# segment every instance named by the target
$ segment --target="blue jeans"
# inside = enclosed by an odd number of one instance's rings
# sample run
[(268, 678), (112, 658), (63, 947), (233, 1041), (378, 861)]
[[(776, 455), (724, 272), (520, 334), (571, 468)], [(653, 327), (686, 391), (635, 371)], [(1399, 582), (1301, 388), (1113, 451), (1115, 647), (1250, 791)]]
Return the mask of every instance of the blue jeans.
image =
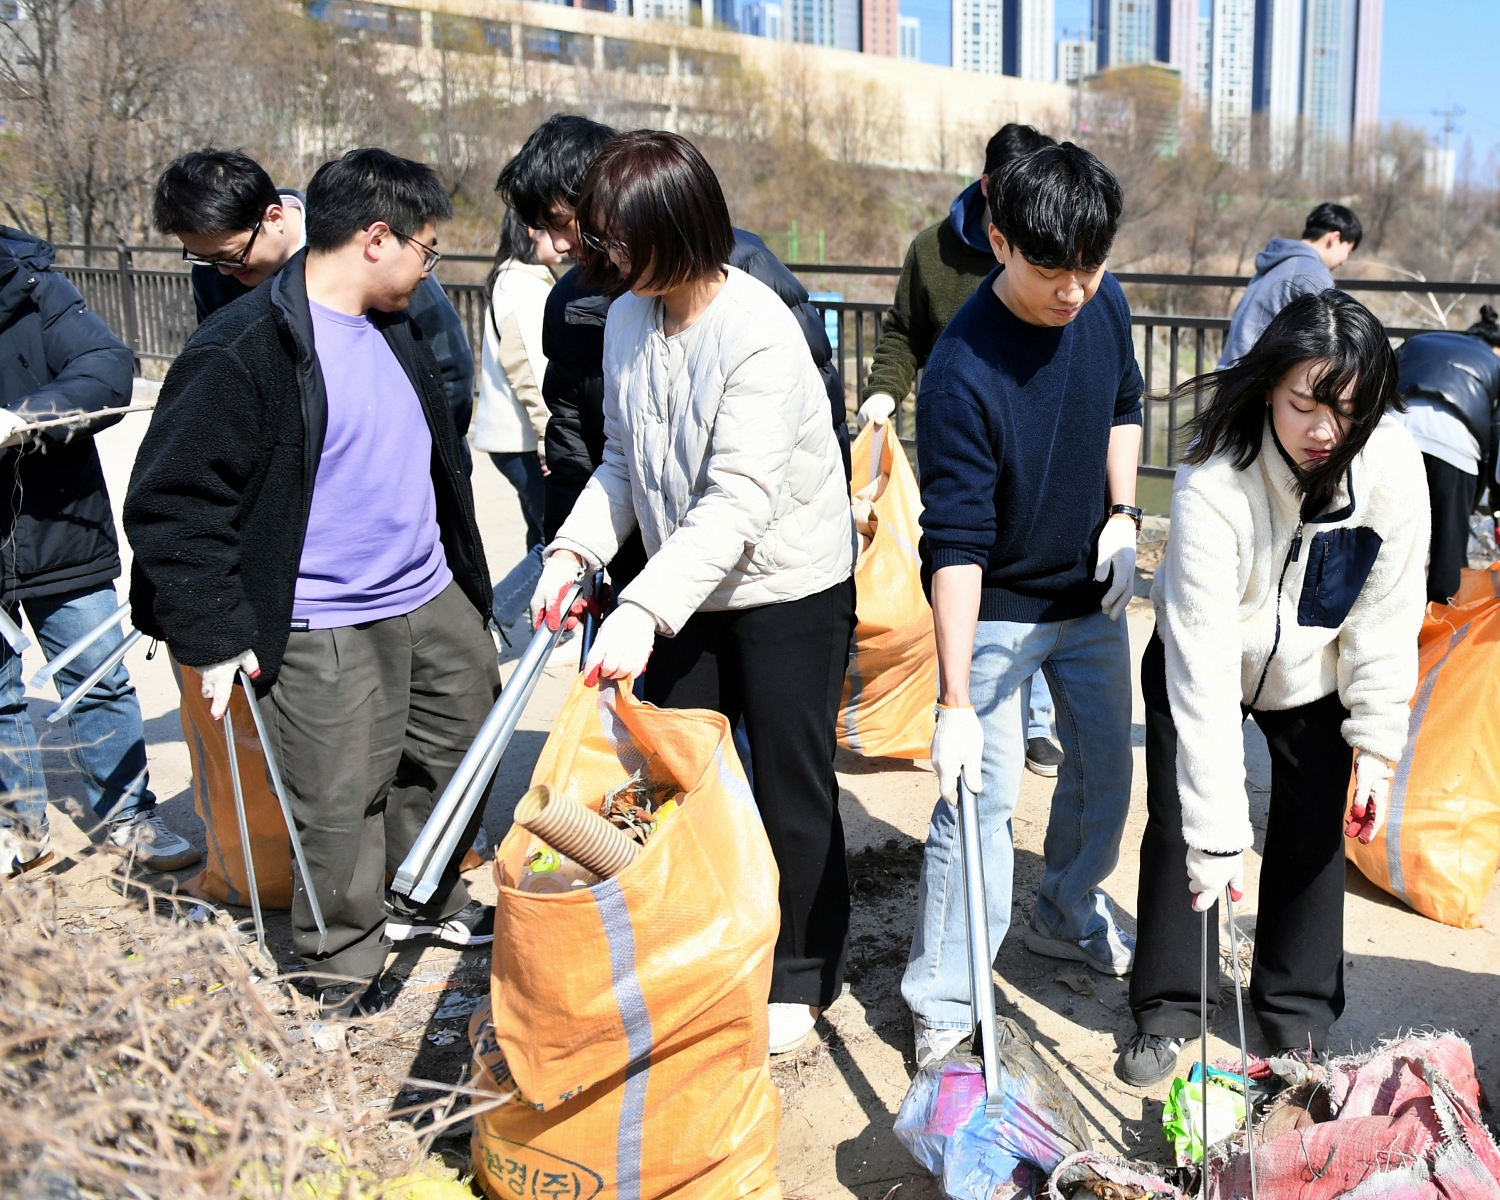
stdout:
[(497, 624), (502, 629), (508, 628), (523, 614), (539, 580), (543, 566), (544, 535), (543, 530), (544, 502), (544, 481), (538, 456), (534, 451), (504, 453), (492, 452), (488, 457), (516, 490), (526, 527), (527, 554), (493, 587), (492, 613)]
[[(79, 703), (68, 718), (69, 751), (81, 773), (89, 802), (99, 820), (118, 820), (152, 810), (157, 802), (149, 788), (143, 725), (139, 704), (124, 664), (120, 662)], [(26, 707), (21, 658), (0, 640), (0, 822), (13, 815), (34, 835), (46, 829), (47, 790), (36, 733)], [(25, 612), (49, 661), (119, 606), (112, 584), (87, 593), (22, 601)], [(116, 625), (54, 676), (59, 695), (66, 695), (107, 657), (123, 640)]]
[[(969, 694), (985, 730), (979, 811), (991, 951), (997, 952), (1008, 929), (1012, 904), (1013, 846), (1010, 820), (1017, 800), (1024, 763), (1028, 716), (1023, 707), (1023, 684), (1040, 668), (1045, 672), (1058, 712), (1058, 730), (1065, 757), (1058, 776), (1044, 845), (1045, 867), (1033, 921), (1040, 934), (1079, 941), (1103, 931), (1113, 920), (1112, 904), (1097, 886), (1115, 867), (1130, 800), (1132, 770), (1130, 661), (1127, 627), (1098, 612), (1078, 619), (1038, 624), (979, 621), (973, 657)], [(935, 806), (927, 837), (912, 948), (902, 984), (903, 998), (926, 1028), (972, 1029), (966, 914), (956, 809), (940, 799)]]
[(1023, 688), (1023, 703), (1028, 713), (1027, 739), (1051, 737), (1051, 724), (1053, 712), (1053, 703), (1050, 691), (1043, 671), (1037, 670)]

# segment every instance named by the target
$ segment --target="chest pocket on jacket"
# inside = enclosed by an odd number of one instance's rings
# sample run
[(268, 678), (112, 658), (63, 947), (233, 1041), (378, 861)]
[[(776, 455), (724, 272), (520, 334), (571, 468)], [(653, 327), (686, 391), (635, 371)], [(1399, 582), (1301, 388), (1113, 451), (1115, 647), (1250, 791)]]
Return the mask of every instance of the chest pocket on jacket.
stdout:
[(1382, 543), (1380, 535), (1370, 527), (1351, 527), (1317, 533), (1312, 539), (1307, 567), (1297, 613), (1298, 624), (1307, 627), (1338, 628), (1347, 617), (1373, 567)]

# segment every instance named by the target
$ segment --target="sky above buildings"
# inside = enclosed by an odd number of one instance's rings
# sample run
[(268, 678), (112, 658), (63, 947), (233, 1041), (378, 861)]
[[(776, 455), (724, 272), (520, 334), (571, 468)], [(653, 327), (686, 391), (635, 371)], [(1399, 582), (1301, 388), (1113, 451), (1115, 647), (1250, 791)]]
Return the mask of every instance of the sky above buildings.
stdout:
[[(1494, 182), (1500, 159), (1500, 91), (1494, 83), (1494, 46), (1500, 30), (1500, 0), (1385, 0), (1380, 112), (1382, 122), (1401, 120), (1441, 135), (1443, 117), (1434, 113), (1456, 105), (1466, 111), (1456, 118), (1457, 131), (1449, 141), (1463, 162), (1465, 144), (1471, 141), (1473, 169), (1479, 181)], [(922, 60), (947, 66), (950, 53), (950, 0), (900, 0), (901, 14), (919, 17), (922, 23)], [(1089, 0), (1056, 0), (1057, 37), (1074, 36), (1089, 22)]]

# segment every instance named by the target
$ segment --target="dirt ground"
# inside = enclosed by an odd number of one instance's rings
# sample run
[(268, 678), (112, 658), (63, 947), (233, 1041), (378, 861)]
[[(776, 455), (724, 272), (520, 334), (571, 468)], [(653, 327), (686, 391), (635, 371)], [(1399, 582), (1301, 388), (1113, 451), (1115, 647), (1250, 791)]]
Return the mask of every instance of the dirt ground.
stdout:
[[(924, 1200), (940, 1193), (897, 1143), (890, 1128), (913, 1069), (911, 1024), (898, 990), (911, 935), (921, 848), (937, 789), (925, 765), (841, 755), (838, 764), (854, 894), (853, 942), (846, 993), (817, 1025), (817, 1041), (772, 1065), (785, 1105), (780, 1141), (780, 1175), (788, 1197)], [(1492, 892), (1477, 930), (1456, 930), (1419, 917), (1349, 869), (1345, 924), (1347, 1011), (1334, 1030), (1334, 1048), (1360, 1047), (1414, 1026), (1453, 1029), (1471, 1040), (1482, 1079), (1492, 1087), (1500, 1080), (1500, 1025), (1494, 1021), (1495, 976), (1500, 970), (1500, 899)], [(1097, 1146), (1134, 1157), (1163, 1153), (1159, 1118), (1167, 1084), (1144, 1091), (1126, 1086), (1114, 1075), (1114, 1056), (1131, 1031), (1125, 981), (1079, 971), (1030, 953), (1011, 935), (995, 960), (1000, 1013), (1016, 1019), (1069, 1084), (1090, 1116)], [(421, 946), (394, 955), (388, 977), (400, 991), (390, 1015), (351, 1039), (370, 1088), (370, 1105), (394, 1108), (425, 1092), (409, 1078), (456, 1082), (467, 1059), (466, 1021), (487, 980), (488, 955)], [(166, 655), (147, 661), (143, 645), (126, 659), (143, 702), (153, 785), (170, 825), (202, 846), (203, 829), (192, 809), (187, 755)], [(572, 675), (566, 662), (549, 667), (502, 765), (485, 818), (492, 843), (502, 837)], [(101, 932), (139, 910), (104, 877), (105, 856), (82, 855), (85, 836), (59, 814), (55, 827), (63, 852), (57, 885), (94, 908)], [(1029, 919), (1053, 782), (1026, 774), (1014, 824), (1016, 852), (1013, 930)], [(481, 458), (473, 478), (491, 572), (501, 574), (523, 552), (519, 510), (501, 477)], [(1141, 711), (1137, 695), (1132, 811), (1117, 868), (1105, 885), (1128, 927), (1134, 918), (1139, 837), (1145, 820)], [(147, 418), (133, 415), (98, 439), (117, 512)], [(58, 732), (44, 740), (53, 802), (76, 813), (81, 793)], [(1270, 774), (1264, 744), (1252, 724), (1244, 734), (1251, 779), (1252, 820), (1263, 837)], [(1137, 599), (1129, 615), (1131, 643), (1138, 654), (1151, 631), (1150, 606)], [(283, 963), (290, 958), (285, 914), (269, 914), (270, 949)], [(1241, 926), (1253, 930), (1259, 859), (1252, 853)], [(1213, 1057), (1228, 1057), (1234, 1037), (1232, 1004), (1214, 1034)], [(50, 691), (32, 701), (36, 723), (56, 702)], [(493, 898), (487, 870), (475, 875), (475, 892)], [(1269, 1049), (1252, 1028), (1250, 1050)], [(31, 651), (25, 668), (28, 677), (40, 662)], [(462, 1154), (462, 1132), (446, 1148)]]

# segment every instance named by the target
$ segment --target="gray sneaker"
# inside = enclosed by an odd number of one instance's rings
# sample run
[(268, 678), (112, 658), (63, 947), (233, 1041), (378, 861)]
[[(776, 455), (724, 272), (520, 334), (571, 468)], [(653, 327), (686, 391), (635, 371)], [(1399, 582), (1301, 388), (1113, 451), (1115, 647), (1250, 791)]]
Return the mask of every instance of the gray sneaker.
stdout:
[(1063, 940), (1041, 933), (1029, 922), (1024, 929), (1025, 944), (1033, 953), (1066, 960), (1082, 962), (1103, 974), (1122, 977), (1132, 970), (1136, 939), (1112, 921), (1107, 928), (1092, 937), (1076, 941)]
[(155, 871), (172, 871), (194, 864), (202, 858), (201, 852), (184, 839), (166, 827), (162, 818), (153, 811), (119, 820), (111, 828), (106, 839), (106, 847), (113, 852), (128, 856), (133, 853), (137, 863)]
[(1177, 1068), (1178, 1058), (1185, 1042), (1181, 1039), (1137, 1032), (1121, 1052), (1117, 1061), (1117, 1072), (1125, 1082), (1136, 1087), (1149, 1087), (1173, 1074)]

